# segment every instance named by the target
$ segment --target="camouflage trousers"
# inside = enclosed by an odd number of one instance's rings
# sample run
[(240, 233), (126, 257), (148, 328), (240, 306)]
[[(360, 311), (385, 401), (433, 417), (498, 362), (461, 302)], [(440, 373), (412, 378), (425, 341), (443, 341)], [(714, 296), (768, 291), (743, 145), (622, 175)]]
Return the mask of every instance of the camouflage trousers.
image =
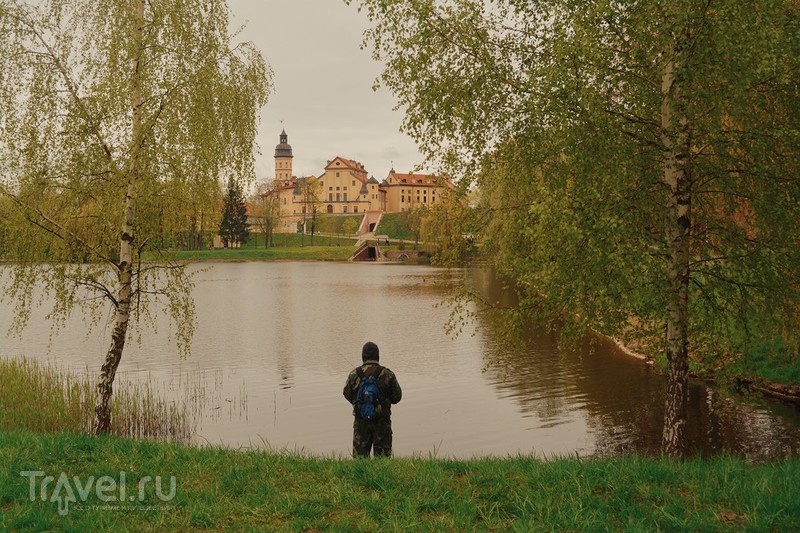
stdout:
[(381, 417), (375, 420), (367, 421), (355, 417), (354, 421), (353, 442), (353, 457), (369, 457), (371, 449), (375, 456), (392, 456), (392, 434), (391, 421), (390, 417)]

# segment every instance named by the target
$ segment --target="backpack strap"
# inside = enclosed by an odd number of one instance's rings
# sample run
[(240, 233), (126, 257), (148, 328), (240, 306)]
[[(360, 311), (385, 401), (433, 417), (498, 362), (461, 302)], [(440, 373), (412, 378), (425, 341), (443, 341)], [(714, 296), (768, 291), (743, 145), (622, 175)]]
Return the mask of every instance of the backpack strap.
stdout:
[[(385, 368), (376, 363), (376, 370), (368, 377), (374, 377), (380, 393), (380, 389), (378, 379), (380, 375)], [(379, 397), (379, 402), (382, 407), (385, 408), (385, 400), (382, 393)]]
[(377, 370), (368, 375), (364, 371), (362, 366), (357, 367), (356, 372), (357, 376), (362, 379), (366, 377), (378, 377), (383, 370), (385, 368), (379, 365), (374, 365), (377, 369)]

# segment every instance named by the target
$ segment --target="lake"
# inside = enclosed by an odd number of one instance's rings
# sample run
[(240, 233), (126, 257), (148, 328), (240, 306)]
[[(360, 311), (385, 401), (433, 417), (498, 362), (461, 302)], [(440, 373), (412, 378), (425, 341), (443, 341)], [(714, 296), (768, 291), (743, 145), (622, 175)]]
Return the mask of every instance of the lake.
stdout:
[[(490, 273), (477, 269), (448, 270), (413, 265), (306, 262), (256, 262), (202, 264), (194, 291), (198, 321), (190, 357), (180, 358), (166, 323), (125, 347), (119, 382), (155, 381), (164, 397), (178, 402), (193, 401), (198, 407), (195, 442), (235, 447), (268, 447), (328, 455), (350, 455), (353, 415), (341, 392), (347, 375), (360, 361), (361, 346), (373, 340), (381, 349), (381, 363), (395, 371), (404, 393), (403, 401), (393, 409), (394, 454), (467, 458), (486, 455), (533, 454), (542, 457), (628, 452), (656, 453), (660, 445), (665, 378), (640, 361), (625, 355), (608, 342), (567, 355), (558, 353), (556, 335), (532, 326), (519, 342), (507, 343), (502, 335), (505, 325), (495, 317), (481, 316), (454, 339), (444, 331), (451, 309), (442, 302), (464, 285), (501, 299), (502, 291)], [(710, 454), (725, 451), (756, 459), (800, 453), (800, 413), (797, 408), (762, 399), (747, 399), (693, 382), (690, 392), (690, 445), (693, 453)], [(7, 304), (0, 304), (0, 357), (26, 357), (48, 361), (75, 372), (98, 372), (108, 344), (108, 333), (100, 328), (88, 336), (78, 313), (52, 340), (42, 310), (35, 313), (22, 338), (6, 336), (13, 312)]]

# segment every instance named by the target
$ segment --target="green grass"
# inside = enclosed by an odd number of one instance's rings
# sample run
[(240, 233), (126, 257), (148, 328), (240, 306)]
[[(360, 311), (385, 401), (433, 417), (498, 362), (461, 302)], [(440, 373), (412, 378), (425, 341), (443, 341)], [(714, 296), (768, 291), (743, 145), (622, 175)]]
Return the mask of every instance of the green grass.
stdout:
[[(273, 235), (273, 240), (276, 248), (289, 248), (305, 246), (306, 247), (310, 246), (311, 240), (311, 235), (307, 234), (304, 236), (298, 233), (277, 233)], [(340, 236), (332, 236), (315, 234), (314, 239), (314, 245), (322, 247), (337, 247), (339, 242), (344, 246), (345, 244), (354, 245), (357, 239), (354, 237)], [(240, 248), (242, 249), (264, 249), (263, 235), (252, 235), (248, 242)]]
[[(27, 360), (0, 360), (0, 430), (18, 429), (41, 432), (90, 432), (94, 420), (95, 382), (89, 378), (88, 373), (78, 375)], [(136, 387), (121, 384), (119, 377), (116, 384), (112, 406), (113, 433), (117, 435), (188, 441), (192, 434), (192, 418), (187, 404), (175, 405), (161, 400), (156, 393), (154, 384), (150, 380)]]
[(407, 216), (407, 212), (401, 212), (399, 213), (388, 213), (383, 215), (379, 224), (375, 231), (375, 234), (386, 235), (391, 239), (414, 240), (414, 236), (408, 227)]
[[(421, 458), (400, 458), (373, 460), (314, 458), (266, 452), (200, 448), (111, 437), (0, 431), (0, 504), (2, 529), (127, 530), (226, 530), (230, 529), (371, 531), (382, 530), (447, 531), (498, 530), (633, 530), (798, 530), (800, 524), (800, 463), (797, 459), (758, 465), (727, 457), (683, 462), (627, 457), (588, 460), (566, 459), (543, 461), (529, 458), (485, 459), (462, 461)], [(53, 484), (46, 501), (28, 499), (29, 481), (18, 473), (38, 470), (57, 478), (62, 471), (81, 480), (108, 475), (118, 480), (120, 470), (126, 473), (126, 487), (136, 487), (143, 476), (177, 477), (176, 498), (162, 503), (150, 488), (143, 503), (167, 508), (148, 510), (73, 510), (65, 517), (57, 515), (57, 503), (50, 500)], [(102, 505), (93, 491), (86, 504)]]
[[(684, 462), (630, 456), (592, 459), (487, 458), (464, 461), (430, 458), (396, 458), (373, 460), (314, 457), (260, 450), (234, 450), (110, 436), (96, 437), (84, 433), (91, 414), (91, 384), (85, 379), (26, 361), (2, 360), (0, 370), (0, 530), (97, 530), (178, 531), (247, 529), (270, 530), (415, 530), (427, 531), (518, 530), (797, 530), (800, 526), (800, 460), (794, 459), (754, 465), (735, 458), (694, 459)], [(152, 387), (120, 389), (115, 399), (114, 423), (122, 434), (129, 430), (122, 413), (128, 411), (148, 427), (165, 427), (174, 414)], [(72, 502), (69, 514), (60, 516), (58, 501), (52, 498), (62, 471), (77, 496), (76, 477), (83, 487), (90, 479), (125, 474), (127, 494), (134, 495), (134, 502), (99, 501), (96, 490), (90, 490), (87, 500)], [(161, 502), (151, 480), (139, 502), (139, 484), (148, 477), (161, 476), (167, 493), (169, 476), (176, 476), (177, 489), (174, 499)], [(29, 500), (30, 480), (19, 473), (36, 470), (55, 478), (42, 500), (40, 476), (35, 501)], [(110, 509), (123, 504), (136, 507)], [(169, 431), (155, 437), (171, 437)], [(137, 429), (128, 434), (147, 434)]]
[(779, 342), (772, 345), (764, 344), (755, 347), (738, 359), (725, 366), (721, 372), (722, 376), (740, 376), (760, 378), (769, 381), (789, 385), (800, 385), (800, 355), (795, 350), (794, 355)]
[(264, 249), (220, 249), (196, 251), (175, 251), (169, 257), (179, 261), (246, 261), (269, 260), (305, 260), (344, 261), (349, 259), (354, 251), (353, 247), (343, 243), (341, 247), (323, 246), (288, 247), (279, 247)]
[(314, 246), (311, 246), (311, 236), (296, 234), (274, 234), (274, 247), (264, 248), (263, 239), (260, 235), (253, 237), (243, 246), (239, 248), (196, 250), (176, 250), (169, 252), (169, 257), (178, 261), (247, 261), (270, 260), (306, 260), (343, 261), (349, 259), (354, 251), (355, 239), (314, 235)]
[(317, 217), (316, 226), (317, 231), (324, 233), (339, 234), (344, 233), (344, 229), (349, 229), (351, 233), (356, 233), (365, 214), (354, 214), (352, 215), (325, 215)]
[[(770, 382), (784, 385), (795, 386), (800, 385), (800, 354), (784, 347), (783, 343), (779, 340), (772, 343), (762, 343), (752, 347), (744, 353), (723, 361), (713, 358), (706, 360), (699, 360), (691, 359), (689, 363), (690, 371), (702, 377), (710, 377), (721, 383), (732, 383), (742, 379)], [(658, 353), (654, 358), (654, 362), (658, 370), (667, 373), (667, 361), (663, 353)]]

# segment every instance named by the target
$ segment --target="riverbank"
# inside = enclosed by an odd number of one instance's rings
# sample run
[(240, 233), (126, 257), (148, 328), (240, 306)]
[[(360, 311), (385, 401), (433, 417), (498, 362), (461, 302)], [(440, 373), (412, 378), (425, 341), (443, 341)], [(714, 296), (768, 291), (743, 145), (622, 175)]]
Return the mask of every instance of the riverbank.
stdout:
[(172, 260), (184, 262), (201, 262), (205, 261), (216, 262), (269, 261), (345, 261), (349, 260), (355, 249), (348, 243), (341, 246), (296, 246), (286, 247), (223, 249), (195, 250), (184, 250), (171, 252), (169, 256)]
[(355, 239), (346, 236), (328, 235), (315, 235), (312, 242), (311, 235), (292, 234), (276, 234), (273, 238), (274, 245), (269, 247), (264, 246), (263, 236), (257, 235), (251, 236), (247, 243), (237, 248), (219, 248), (195, 250), (172, 250), (168, 251), (168, 257), (174, 261), (187, 262), (202, 261), (227, 262), (291, 260), (300, 261), (345, 261), (349, 259), (354, 251)]
[[(459, 460), (425, 457), (355, 461), (347, 457), (316, 457), (274, 452), (262, 449), (235, 450), (112, 436), (96, 437), (83, 433), (91, 416), (91, 388), (86, 380), (31, 362), (0, 359), (0, 464), (6, 465), (0, 472), (0, 530), (103, 530), (107, 529), (164, 530), (217, 530), (240, 529), (293, 530), (507, 530), (687, 529), (692, 530), (793, 530), (800, 527), (800, 458), (753, 465), (734, 457), (695, 458), (681, 462), (632, 456), (583, 459), (518, 457)], [(165, 407), (142, 409), (143, 402), (161, 407), (156, 390), (120, 387), (115, 400), (115, 429), (135, 435), (145, 434), (123, 421), (127, 418), (167, 422), (176, 415)], [(103, 489), (98, 496), (96, 483), (104, 476)], [(170, 497), (172, 476), (176, 479), (174, 495)], [(160, 438), (181, 437), (166, 431)], [(44, 487), (44, 476), (54, 477)], [(124, 478), (125, 498), (120, 492)]]
[[(693, 459), (685, 462), (627, 457), (585, 460), (516, 458), (458, 461), (430, 458), (398, 458), (367, 461), (338, 458), (314, 458), (276, 453), (193, 447), (130, 439), (70, 434), (37, 434), (20, 431), (0, 431), (0, 490), (3, 530), (46, 529), (226, 530), (231, 529), (308, 530), (464, 530), (613, 530), (622, 529), (645, 530), (796, 530), (800, 524), (800, 459), (764, 464), (749, 464), (734, 458)], [(116, 486), (100, 494), (109, 499), (102, 502), (91, 487), (84, 502), (74, 479), (84, 488), (92, 475), (95, 480), (108, 475)], [(59, 497), (71, 493), (75, 496), (65, 517), (58, 514)], [(41, 479), (45, 475), (55, 477), (41, 499)], [(71, 485), (54, 494), (62, 471)], [(169, 476), (175, 476), (175, 496), (162, 501), (157, 495), (170, 496)], [(120, 502), (120, 472), (124, 472), (126, 502)], [(144, 477), (162, 477), (162, 491), (156, 494), (154, 482)], [(22, 476), (19, 472), (43, 472), (42, 477)], [(35, 502), (29, 498), (30, 485), (34, 484)], [(138, 487), (144, 485), (141, 501)]]
[[(785, 354), (772, 354), (768, 357), (763, 350), (754, 350), (749, 354), (743, 355), (739, 359), (716, 371), (699, 366), (692, 360), (690, 368), (690, 376), (707, 382), (728, 385), (740, 390), (752, 391), (787, 402), (800, 404), (800, 357), (793, 358)], [(666, 373), (666, 362), (663, 357), (652, 357), (632, 348), (621, 339), (597, 333), (601, 337), (614, 343), (620, 351), (626, 355), (637, 359), (648, 365), (654, 365), (661, 373)]]

